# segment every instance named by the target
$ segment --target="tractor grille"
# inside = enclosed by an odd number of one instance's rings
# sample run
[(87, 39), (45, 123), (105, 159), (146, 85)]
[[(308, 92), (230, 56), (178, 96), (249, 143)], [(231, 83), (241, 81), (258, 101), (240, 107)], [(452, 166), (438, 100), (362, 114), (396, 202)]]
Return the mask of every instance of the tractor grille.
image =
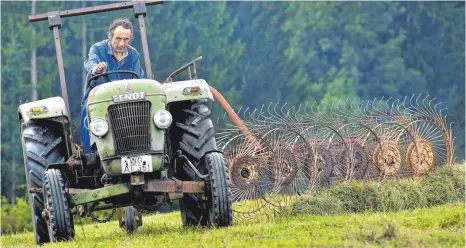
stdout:
[(151, 103), (148, 101), (139, 101), (137, 102), (132, 102), (116, 104), (109, 106), (108, 111), (110, 121), (116, 146), (116, 154), (135, 151), (141, 151), (150, 150), (151, 145), (150, 128), (150, 122), (151, 120), (150, 115)]

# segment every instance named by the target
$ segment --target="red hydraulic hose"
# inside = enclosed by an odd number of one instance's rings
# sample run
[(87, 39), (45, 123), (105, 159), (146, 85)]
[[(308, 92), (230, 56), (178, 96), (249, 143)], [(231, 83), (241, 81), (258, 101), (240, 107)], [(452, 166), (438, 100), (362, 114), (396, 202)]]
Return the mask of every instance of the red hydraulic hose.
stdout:
[(217, 90), (210, 86), (209, 85), (211, 93), (214, 97), (220, 104), (229, 116), (233, 122), (249, 140), (252, 144), (258, 144), (256, 139), (243, 123), (241, 120), (226, 100)]

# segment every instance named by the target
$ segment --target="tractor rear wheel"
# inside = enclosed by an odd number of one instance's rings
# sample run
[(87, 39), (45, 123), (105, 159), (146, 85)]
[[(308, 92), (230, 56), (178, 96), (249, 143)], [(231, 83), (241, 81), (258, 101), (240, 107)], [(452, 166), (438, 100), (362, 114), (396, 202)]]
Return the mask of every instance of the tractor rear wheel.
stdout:
[[(214, 127), (211, 118), (211, 111), (207, 105), (208, 101), (206, 100), (189, 101), (181, 102), (171, 107), (175, 123), (171, 131), (171, 137), (173, 148), (176, 150), (181, 150), (183, 155), (187, 156), (198, 170), (207, 168), (200, 168), (204, 155), (208, 152), (217, 150)], [(195, 177), (194, 171), (185, 165), (184, 170), (188, 177), (193, 178)]]
[(44, 215), (47, 221), (49, 236), (50, 241), (54, 242), (57, 241), (64, 241), (74, 239), (74, 225), (72, 216), (69, 205), (68, 195), (65, 190), (65, 181), (60, 170), (56, 169), (49, 169), (44, 172), (44, 183), (43, 187), (45, 207)]
[[(211, 203), (230, 200), (229, 206), (225, 211), (231, 211), (231, 194), (226, 165), (222, 155), (211, 155), (216, 153), (209, 153), (217, 150), (214, 127), (211, 118), (211, 112), (208, 106), (208, 99), (204, 100), (197, 100), (180, 102), (171, 106), (171, 111), (173, 115), (175, 123), (170, 131), (171, 135), (171, 143), (174, 151), (180, 150), (182, 154), (187, 157), (201, 174), (214, 173), (216, 178), (212, 186), (216, 188), (211, 192), (216, 195), (221, 193), (221, 196), (214, 197), (228, 197), (215, 200)], [(184, 194), (183, 198), (179, 201), (180, 205), (182, 221), (184, 225), (197, 225), (206, 226), (212, 224), (222, 226), (231, 225), (231, 217), (229, 217), (230, 221), (227, 221), (228, 217), (221, 217), (217, 224), (209, 215), (209, 201), (196, 194)], [(196, 177), (195, 173), (185, 162), (182, 169), (178, 169), (177, 177), (183, 180), (194, 180)], [(222, 169), (226, 174), (221, 174)], [(222, 206), (226, 204), (222, 202)]]
[[(43, 175), (47, 165), (51, 163), (65, 162), (66, 149), (64, 140), (62, 136), (61, 130), (56, 123), (43, 121), (42, 122), (30, 123), (26, 126), (22, 128), (22, 139), (23, 157), (25, 166), (26, 178), (28, 188), (42, 188), (43, 184)], [(43, 193), (33, 192), (35, 193), (28, 193), (35, 241), (38, 245), (49, 242), (49, 235), (46, 220), (41, 216), (44, 209), (44, 198)]]
[(184, 226), (208, 226), (208, 217), (205, 210), (206, 206), (200, 201), (202, 201), (198, 196), (194, 194), (184, 194), (183, 199), (179, 199), (180, 210), (181, 214), (182, 222)]

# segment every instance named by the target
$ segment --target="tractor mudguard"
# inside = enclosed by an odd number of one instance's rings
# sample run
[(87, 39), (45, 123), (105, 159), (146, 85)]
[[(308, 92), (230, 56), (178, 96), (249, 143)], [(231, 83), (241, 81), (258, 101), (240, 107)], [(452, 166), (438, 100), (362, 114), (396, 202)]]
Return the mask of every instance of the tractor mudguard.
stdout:
[(212, 93), (210, 91), (209, 86), (205, 80), (201, 79), (195, 79), (193, 80), (179, 81), (171, 83), (165, 83), (162, 85), (166, 93), (167, 103), (183, 101), (189, 100), (208, 99), (214, 100)]
[(47, 119), (59, 122), (64, 122), (68, 123), (70, 119), (64, 100), (60, 97), (54, 97), (45, 99), (27, 103), (25, 103), (19, 106), (18, 111), (20, 116), (19, 117), (25, 125), (28, 125), (29, 121), (32, 120)]

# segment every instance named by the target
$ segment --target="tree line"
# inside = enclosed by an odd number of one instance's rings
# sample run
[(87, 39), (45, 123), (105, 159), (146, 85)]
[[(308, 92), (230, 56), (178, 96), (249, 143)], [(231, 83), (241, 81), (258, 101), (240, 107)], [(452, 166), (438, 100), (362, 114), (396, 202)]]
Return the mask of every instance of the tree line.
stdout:
[[(146, 24), (152, 70), (157, 81), (162, 81), (177, 68), (200, 55), (205, 58), (197, 65), (199, 75), (223, 94), (233, 107), (258, 107), (271, 102), (286, 102), (291, 105), (314, 101), (328, 103), (346, 99), (367, 100), (384, 97), (402, 98), (414, 94), (422, 94), (436, 97), (448, 111), (450, 121), (455, 123), (456, 155), (464, 160), (464, 132), (465, 26), (464, 3), (458, 2), (167, 2), (162, 5), (148, 6)], [(59, 80), (53, 37), (46, 22), (28, 23), (28, 14), (100, 5), (109, 2), (49, 2), (2, 2), (1, 4), (1, 74), (2, 78), (1, 113), (1, 177), (2, 195), (14, 204), (17, 197), (24, 197), (26, 193), (25, 179), (17, 112), (18, 106), (25, 102), (60, 95)], [(136, 29), (131, 44), (142, 52), (137, 20), (132, 17), (132, 9), (62, 19), (61, 40), (71, 113), (75, 127), (74, 136), (79, 143), (80, 105), (85, 75), (83, 63), (92, 44), (107, 38), (107, 28), (115, 17), (129, 17)], [(220, 113), (219, 107), (215, 105), (216, 113)]]

